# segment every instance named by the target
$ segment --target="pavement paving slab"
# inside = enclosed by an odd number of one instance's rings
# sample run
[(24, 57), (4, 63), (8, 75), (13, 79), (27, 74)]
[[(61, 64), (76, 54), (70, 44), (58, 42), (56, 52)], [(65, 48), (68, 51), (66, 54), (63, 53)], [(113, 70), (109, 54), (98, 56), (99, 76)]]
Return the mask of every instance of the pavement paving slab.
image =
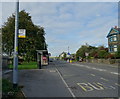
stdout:
[(26, 97), (72, 97), (69, 91), (61, 79), (58, 73), (55, 68), (51, 65), (50, 65), (43, 67), (43, 69), (26, 70), (20, 70), (19, 73), (19, 78), (20, 76), (19, 81), (20, 83), (19, 84), (24, 86), (23, 91)]

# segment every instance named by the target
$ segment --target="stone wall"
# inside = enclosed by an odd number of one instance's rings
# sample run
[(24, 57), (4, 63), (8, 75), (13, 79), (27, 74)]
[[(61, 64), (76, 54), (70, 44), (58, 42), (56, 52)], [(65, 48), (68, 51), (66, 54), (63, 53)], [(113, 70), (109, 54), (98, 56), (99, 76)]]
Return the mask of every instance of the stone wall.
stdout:
[(8, 69), (8, 56), (3, 56), (2, 59), (2, 69)]
[(99, 63), (112, 64), (116, 64), (120, 65), (120, 59), (88, 59), (88, 62), (95, 63)]

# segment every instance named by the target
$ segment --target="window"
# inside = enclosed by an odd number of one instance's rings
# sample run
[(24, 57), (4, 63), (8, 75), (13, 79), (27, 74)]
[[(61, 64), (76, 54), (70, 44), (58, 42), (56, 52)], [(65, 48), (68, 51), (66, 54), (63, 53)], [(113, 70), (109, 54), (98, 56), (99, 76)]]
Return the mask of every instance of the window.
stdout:
[(114, 45), (114, 52), (118, 51), (117, 50), (117, 45)]
[(117, 41), (117, 35), (113, 35), (109, 37), (109, 41), (112, 42), (113, 41)]
[(113, 41), (117, 41), (117, 35), (113, 35)]
[(109, 47), (109, 52), (113, 52), (113, 46), (111, 44)]
[(109, 52), (116, 52), (117, 50), (117, 45), (110, 45), (109, 48)]

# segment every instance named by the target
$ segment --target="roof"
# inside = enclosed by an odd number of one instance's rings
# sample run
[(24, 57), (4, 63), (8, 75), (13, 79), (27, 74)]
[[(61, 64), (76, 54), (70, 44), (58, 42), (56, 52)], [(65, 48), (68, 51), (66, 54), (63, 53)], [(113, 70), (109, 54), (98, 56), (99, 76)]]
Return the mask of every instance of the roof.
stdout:
[(48, 54), (48, 50), (37, 50), (36, 49), (37, 53), (39, 53), (44, 54), (42, 53)]
[[(120, 28), (116, 27), (113, 28), (112, 27), (107, 36), (108, 39), (108, 37), (116, 34), (120, 34)], [(112, 31), (113, 33), (111, 33)], [(113, 31), (114, 31), (115, 32), (113, 32)]]

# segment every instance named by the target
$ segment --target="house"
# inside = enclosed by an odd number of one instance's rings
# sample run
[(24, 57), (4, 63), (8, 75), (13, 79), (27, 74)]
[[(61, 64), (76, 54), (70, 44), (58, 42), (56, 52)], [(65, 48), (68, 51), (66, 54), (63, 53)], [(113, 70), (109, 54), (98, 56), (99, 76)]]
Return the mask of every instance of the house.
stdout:
[(120, 28), (119, 28), (116, 26), (112, 28), (111, 29), (108, 34), (107, 36), (108, 40), (108, 48), (110, 53), (114, 53), (118, 51), (118, 46), (120, 46)]
[(60, 59), (63, 59), (66, 55), (67, 53), (66, 52), (62, 52), (59, 56)]

